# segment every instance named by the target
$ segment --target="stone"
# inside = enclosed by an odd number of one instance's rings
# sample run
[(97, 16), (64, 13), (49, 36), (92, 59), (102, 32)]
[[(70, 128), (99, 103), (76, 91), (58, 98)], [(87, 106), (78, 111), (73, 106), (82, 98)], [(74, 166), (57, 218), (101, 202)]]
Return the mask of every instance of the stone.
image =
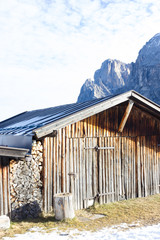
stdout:
[(10, 228), (10, 218), (7, 216), (3, 215), (1, 216), (0, 217), (0, 229), (6, 229)]

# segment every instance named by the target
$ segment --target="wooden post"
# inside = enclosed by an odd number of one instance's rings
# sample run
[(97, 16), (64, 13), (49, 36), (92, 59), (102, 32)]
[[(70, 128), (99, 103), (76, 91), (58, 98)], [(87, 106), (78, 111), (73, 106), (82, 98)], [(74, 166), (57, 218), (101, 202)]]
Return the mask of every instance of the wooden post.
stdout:
[(74, 212), (72, 198), (72, 194), (70, 193), (59, 193), (61, 194), (56, 194), (54, 197), (54, 205), (55, 219), (58, 220), (66, 219), (71, 218), (71, 219), (74, 218), (75, 215)]
[(119, 124), (118, 132), (122, 132), (126, 123), (128, 118), (133, 106), (134, 102), (130, 100), (127, 107), (125, 112), (122, 118), (120, 125)]

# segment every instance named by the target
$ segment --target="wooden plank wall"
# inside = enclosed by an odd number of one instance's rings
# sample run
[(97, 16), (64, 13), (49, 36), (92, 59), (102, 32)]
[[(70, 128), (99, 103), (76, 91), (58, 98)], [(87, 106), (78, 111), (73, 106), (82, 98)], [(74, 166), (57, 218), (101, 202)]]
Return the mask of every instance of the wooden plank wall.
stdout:
[[(120, 135), (117, 131), (120, 122), (126, 107), (125, 103), (123, 106), (118, 106), (86, 119), (58, 130), (57, 136), (53, 138), (48, 137), (44, 139), (44, 189), (43, 193), (44, 199), (44, 208), (45, 212), (49, 212), (53, 210), (53, 198), (54, 194), (64, 192), (72, 192), (74, 200), (74, 205), (75, 209), (79, 209), (86, 208), (89, 204), (93, 202), (93, 198), (97, 193), (101, 194), (98, 200), (101, 204), (114, 201), (118, 201), (124, 199), (147, 196), (152, 194), (159, 193), (160, 187), (160, 157), (158, 143), (160, 144), (159, 138), (160, 134), (160, 122), (155, 118), (135, 107), (133, 109), (130, 115), (123, 132)], [(97, 144), (99, 147), (114, 146), (114, 150), (99, 150), (98, 152), (93, 149)], [(86, 148), (91, 147), (90, 150)]]
[(10, 194), (9, 177), (9, 159), (5, 157), (0, 157), (0, 216), (3, 215), (9, 215), (11, 210), (10, 203)]
[(139, 181), (138, 182), (138, 197), (143, 197), (154, 194), (159, 193), (159, 175), (160, 159), (158, 143), (159, 136), (152, 136), (146, 137), (142, 136), (144, 137), (137, 137), (137, 162), (138, 166), (137, 177)]
[[(71, 192), (73, 195), (75, 209), (80, 209), (88, 207), (93, 202), (93, 198), (98, 192), (100, 195), (99, 199), (100, 204), (132, 198), (138, 197), (142, 197), (154, 194), (159, 193), (159, 184), (160, 162), (158, 145), (156, 143), (156, 136), (149, 137), (145, 137), (122, 137), (78, 138), (66, 138), (64, 145), (59, 142), (58, 138), (46, 138), (44, 144), (46, 151), (45, 163), (44, 208), (46, 212), (52, 211), (53, 207), (53, 198), (54, 194), (64, 192)], [(97, 151), (92, 148), (88, 149), (88, 147), (95, 147), (97, 144), (99, 147), (114, 146), (114, 149), (105, 149)]]

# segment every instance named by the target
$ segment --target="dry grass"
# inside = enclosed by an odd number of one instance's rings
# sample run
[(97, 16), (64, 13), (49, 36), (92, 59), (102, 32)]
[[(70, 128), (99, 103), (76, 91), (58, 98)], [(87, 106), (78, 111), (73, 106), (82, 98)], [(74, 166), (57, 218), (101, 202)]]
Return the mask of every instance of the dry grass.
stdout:
[[(20, 234), (25, 232), (33, 227), (38, 227), (42, 228), (46, 231), (50, 231), (54, 228), (64, 231), (70, 229), (86, 230), (95, 231), (99, 229), (107, 226), (118, 225), (122, 223), (132, 224), (138, 222), (140, 226), (156, 224), (160, 222), (160, 194), (151, 196), (144, 198), (140, 198), (122, 201), (120, 202), (112, 203), (101, 205), (97, 205), (86, 210), (80, 210), (76, 211), (76, 216), (73, 220), (61, 221), (56, 221), (53, 215), (48, 215), (40, 217), (36, 219), (27, 220), (19, 222), (12, 222), (10, 229), (4, 231), (0, 231), (0, 239), (5, 236), (11, 237), (15, 234)], [(99, 219), (93, 219), (91, 216), (95, 214), (104, 214), (104, 217)], [(132, 225), (133, 228), (137, 226)]]

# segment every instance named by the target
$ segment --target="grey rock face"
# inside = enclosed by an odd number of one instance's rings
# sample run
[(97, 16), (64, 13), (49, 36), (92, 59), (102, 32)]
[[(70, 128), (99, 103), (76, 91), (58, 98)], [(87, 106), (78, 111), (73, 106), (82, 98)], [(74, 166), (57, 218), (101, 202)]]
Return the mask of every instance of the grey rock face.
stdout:
[(108, 88), (101, 82), (98, 83), (100, 84), (97, 84), (93, 81), (91, 79), (87, 79), (83, 85), (81, 89), (81, 92), (78, 98), (78, 102), (82, 102), (97, 98), (105, 97), (105, 96), (110, 94), (110, 92)]
[(128, 85), (130, 84), (130, 89), (133, 89), (150, 99), (155, 102), (159, 104), (160, 104), (160, 65), (151, 66), (147, 66), (137, 67), (136, 63), (135, 66), (135, 68), (133, 68), (132, 74), (130, 78), (130, 81)]
[(128, 82), (128, 86), (130, 85), (132, 88), (139, 92), (143, 95), (149, 98), (159, 104), (160, 104), (160, 34), (156, 34), (153, 38), (151, 38), (139, 52), (139, 54), (137, 59), (132, 69), (132, 71), (130, 77), (130, 81)]
[(160, 33), (158, 33), (145, 44), (145, 45), (139, 52), (138, 59), (137, 57), (136, 64), (137, 64), (142, 67), (143, 66), (153, 66), (159, 64), (160, 64)]
[(78, 98), (78, 102), (81, 102), (97, 98), (104, 97), (108, 95), (112, 94), (117, 91), (117, 89), (125, 86), (127, 81), (130, 74), (131, 68), (132, 65), (123, 63), (117, 60), (113, 60), (109, 59), (105, 61), (102, 64), (101, 68), (95, 72), (94, 77), (94, 81), (90, 80), (92, 79), (87, 79), (83, 86), (82, 86), (80, 94)]
[(121, 93), (125, 91), (133, 89), (152, 100), (160, 105), (160, 33), (158, 33), (146, 43), (144, 47), (139, 51), (138, 57), (135, 63), (127, 64), (121, 62), (117, 60), (113, 60), (109, 59), (103, 62), (101, 68), (95, 72), (94, 81), (88, 80), (85, 82), (81, 89), (80, 94), (78, 98), (78, 102), (80, 102), (110, 95), (110, 94)]
[(119, 87), (124, 86), (127, 80), (130, 73), (130, 65), (128, 64), (123, 63), (117, 60), (113, 60), (109, 59), (105, 61), (102, 64), (101, 68), (95, 72), (94, 79), (96, 84), (100, 84), (101, 82), (104, 84), (106, 84), (106, 79), (107, 81), (107, 85), (109, 89), (111, 89)]

